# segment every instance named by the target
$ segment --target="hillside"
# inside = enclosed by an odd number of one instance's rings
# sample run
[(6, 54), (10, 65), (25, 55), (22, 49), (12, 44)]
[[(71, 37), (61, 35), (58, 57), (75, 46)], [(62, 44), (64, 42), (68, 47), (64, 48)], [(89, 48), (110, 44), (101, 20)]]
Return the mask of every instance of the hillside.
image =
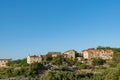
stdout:
[[(0, 68), (0, 79), (4, 79), (21, 80), (19, 79), (26, 80), (60, 80), (119, 80), (120, 78), (120, 48), (103, 47), (99, 47), (96, 49), (112, 49), (114, 51), (114, 55), (113, 55), (111, 60), (104, 60), (100, 58), (94, 58), (90, 60), (86, 60), (85, 58), (84, 62), (79, 62), (78, 60), (74, 60), (69, 58), (65, 58), (62, 56), (53, 57), (49, 55), (46, 60), (39, 63), (37, 63), (27, 64), (27, 60), (26, 58), (19, 60), (15, 60), (11, 61), (8, 63), (7, 64), (8, 67), (4, 68)], [(83, 56), (78, 55), (81, 57)], [(91, 64), (87, 64), (90, 63), (91, 61)]]

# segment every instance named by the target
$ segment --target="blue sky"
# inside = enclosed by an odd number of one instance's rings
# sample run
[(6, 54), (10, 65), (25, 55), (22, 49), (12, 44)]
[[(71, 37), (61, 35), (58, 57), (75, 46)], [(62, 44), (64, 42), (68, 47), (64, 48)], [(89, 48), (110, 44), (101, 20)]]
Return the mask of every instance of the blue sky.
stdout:
[(96, 47), (100, 45), (103, 46), (120, 47), (120, 16), (120, 4), (119, 6), (120, 1), (118, 0), (11, 0), (0, 0), (0, 58), (11, 58), (15, 59), (22, 58), (26, 57), (29, 54), (33, 55), (36, 54), (36, 55), (41, 54), (45, 54), (50, 51), (59, 51), (63, 52), (70, 49), (74, 49), (78, 51), (79, 52), (83, 49), (85, 49), (91, 47)]

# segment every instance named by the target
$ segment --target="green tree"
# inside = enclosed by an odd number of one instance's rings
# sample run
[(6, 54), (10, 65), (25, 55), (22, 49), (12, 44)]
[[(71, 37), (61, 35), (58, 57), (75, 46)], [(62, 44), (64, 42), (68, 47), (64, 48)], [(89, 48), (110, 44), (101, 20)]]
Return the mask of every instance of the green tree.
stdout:
[(30, 68), (32, 72), (33, 71), (43, 70), (44, 66), (40, 63), (35, 62), (35, 63), (30, 64)]
[(54, 63), (57, 65), (61, 65), (64, 61), (64, 57), (60, 55), (59, 55), (53, 59)]
[(47, 54), (46, 56), (46, 60), (49, 61), (53, 60), (53, 57), (51, 55)]
[(100, 58), (95, 58), (92, 60), (92, 64), (95, 65), (103, 65), (106, 61)]
[(6, 69), (6, 73), (7, 77), (9, 77), (13, 76), (13, 70), (15, 69), (11, 68), (7, 68), (9, 69)]
[(88, 66), (84, 63), (82, 64), (80, 64), (79, 68), (82, 69), (86, 69), (87, 67)]
[(67, 58), (66, 57), (65, 62), (70, 66), (75, 64), (75, 61), (69, 58)]
[(112, 48), (108, 46), (104, 47), (102, 46), (98, 46), (97, 49), (112, 49)]
[(44, 66), (40, 63), (36, 63), (38, 62), (30, 64), (28, 69), (27, 70), (23, 70), (26, 68), (21, 68), (21, 71), (24, 72), (23, 74), (28, 77), (34, 77), (39, 74), (41, 73), (39, 72), (44, 70)]
[(11, 61), (7, 63), (7, 66), (14, 67), (15, 67), (28, 66), (27, 61), (27, 59), (25, 57), (24, 59), (20, 59)]
[(105, 73), (102, 73), (104, 80), (119, 80), (120, 78), (120, 69), (116, 68), (111, 68), (113, 69), (108, 69), (103, 72)]
[(120, 52), (118, 52), (114, 54), (113, 57), (113, 61), (117, 63), (120, 63)]

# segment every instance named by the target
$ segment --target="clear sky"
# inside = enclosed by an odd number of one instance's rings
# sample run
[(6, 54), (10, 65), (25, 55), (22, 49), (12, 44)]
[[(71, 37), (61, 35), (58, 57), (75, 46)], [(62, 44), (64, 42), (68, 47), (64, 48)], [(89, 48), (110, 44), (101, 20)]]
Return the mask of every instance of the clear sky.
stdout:
[(0, 0), (0, 58), (14, 58), (12, 59), (24, 58), (29, 54), (33, 55), (36, 54), (36, 55), (41, 54), (45, 54), (50, 51), (59, 51), (63, 52), (70, 49), (74, 49), (78, 51), (79, 52), (83, 49), (85, 49), (91, 47), (96, 47), (100, 45), (103, 46), (120, 47), (120, 0)]

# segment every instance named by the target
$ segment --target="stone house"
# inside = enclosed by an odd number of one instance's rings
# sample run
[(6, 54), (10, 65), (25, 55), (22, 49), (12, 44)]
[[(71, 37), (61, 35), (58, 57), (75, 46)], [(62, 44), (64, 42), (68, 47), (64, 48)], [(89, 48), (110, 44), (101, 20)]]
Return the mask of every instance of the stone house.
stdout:
[(0, 67), (7, 67), (7, 65), (6, 64), (13, 59), (0, 59)]
[(66, 58), (69, 56), (66, 54), (62, 54), (63, 57)]
[(66, 53), (67, 57), (68, 58), (72, 58), (74, 60), (76, 58), (75, 54), (76, 54), (74, 50), (69, 50), (63, 53), (65, 55)]
[(86, 50), (84, 50), (80, 53), (83, 55), (84, 59), (88, 59), (97, 58), (108, 59), (112, 59), (112, 55), (115, 53), (110, 49), (98, 49), (90, 48)]
[(37, 56), (35, 55), (33, 56), (27, 56), (27, 63), (30, 64), (37, 62), (43, 62), (41, 61), (45, 60), (46, 56), (44, 55)]
[(61, 55), (61, 52), (48, 52), (48, 55), (51, 55), (53, 57), (58, 57), (56, 56)]

